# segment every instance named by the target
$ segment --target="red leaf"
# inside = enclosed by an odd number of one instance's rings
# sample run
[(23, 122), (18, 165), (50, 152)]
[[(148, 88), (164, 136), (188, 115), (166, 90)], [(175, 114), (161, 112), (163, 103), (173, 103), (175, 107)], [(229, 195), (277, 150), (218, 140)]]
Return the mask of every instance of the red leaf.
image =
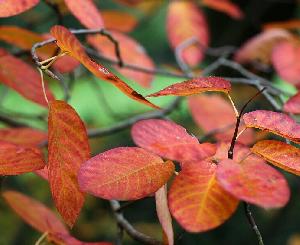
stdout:
[(104, 27), (104, 25), (103, 20), (99, 11), (93, 1), (94, 0), (76, 0), (78, 1), (70, 0), (64, 0), (68, 8), (72, 13), (81, 23), (81, 24), (90, 29), (99, 29)]
[(264, 140), (256, 143), (251, 149), (254, 153), (262, 157), (267, 161), (280, 168), (297, 175), (300, 175), (300, 152), (299, 148), (297, 148), (291, 145), (289, 145), (283, 142), (272, 140)]
[(243, 119), (247, 127), (252, 127), (257, 128), (268, 131), (281, 136), (289, 139), (297, 143), (300, 143), (300, 125), (292, 118), (285, 114), (271, 111), (262, 110), (258, 110), (247, 113), (243, 115)]
[(148, 95), (147, 97), (156, 97), (169, 95), (182, 96), (187, 96), (200, 93), (202, 92), (211, 91), (218, 91), (226, 93), (230, 92), (231, 86), (230, 82), (222, 78), (218, 77), (204, 77), (202, 78), (196, 78), (182, 82), (171, 85), (153, 94)]
[(68, 52), (69, 56), (70, 55), (79, 61), (91, 72), (96, 76), (101, 79), (103, 79), (111, 83), (119, 89), (125, 94), (129, 97), (140, 102), (157, 109), (159, 108), (147, 100), (141, 95), (135, 91), (123, 81), (119, 78), (113, 74), (107, 69), (101, 65), (96, 63), (90, 59), (90, 57), (86, 54), (84, 49), (81, 44), (76, 38), (69, 30), (62, 26), (55, 26), (51, 28), (51, 33), (57, 40), (57, 44), (62, 50)]
[(287, 112), (295, 114), (300, 114), (300, 92), (298, 92), (298, 93), (290, 98), (289, 99), (284, 105), (283, 109), (286, 113)]
[(73, 226), (84, 202), (84, 194), (79, 189), (77, 181), (77, 175), (80, 165), (90, 157), (90, 151), (86, 129), (78, 114), (76, 112), (70, 105), (62, 101), (54, 101), (50, 103), (48, 126), (49, 133), (48, 134), (48, 163), (50, 187), (55, 204), (59, 212), (69, 226)]
[[(41, 78), (39, 73), (29, 65), (23, 61), (9, 54), (0, 57), (0, 82), (4, 83), (7, 86), (13, 89), (26, 98), (45, 107), (49, 106), (45, 100), (41, 83)], [(47, 97), (49, 101), (53, 100), (54, 98), (50, 90), (46, 86)], [(23, 75), (26, 74), (26, 76)]]
[(250, 203), (267, 208), (277, 208), (285, 206), (289, 200), (290, 194), (289, 188), (287, 182), (281, 173), (265, 163), (265, 161), (258, 157), (251, 155), (239, 163), (229, 159), (223, 160), (218, 164), (216, 176), (219, 183), (223, 188), (237, 198)]
[(194, 37), (199, 41), (199, 44), (195, 44), (188, 47), (183, 51), (182, 57), (185, 62), (189, 65), (194, 66), (203, 60), (204, 56), (204, 49), (208, 46), (209, 40), (209, 32), (208, 27), (205, 16), (201, 9), (198, 8), (197, 5), (192, 2), (188, 1), (173, 1), (168, 4), (167, 21), (167, 31), (169, 42), (173, 49), (176, 49), (177, 46), (190, 39)]
[(174, 171), (174, 165), (170, 160), (164, 163), (161, 158), (140, 148), (134, 147), (120, 147), (105, 152), (98, 155), (85, 162), (80, 169), (78, 178), (81, 190), (105, 199), (134, 200), (142, 198), (154, 193), (168, 181)]
[(201, 160), (213, 155), (216, 149), (213, 144), (207, 143), (199, 144), (197, 138), (188, 134), (185, 128), (171, 121), (156, 119), (151, 119), (147, 120), (143, 120), (136, 123), (132, 128), (131, 134), (135, 144), (139, 146), (163, 157), (168, 159), (175, 160), (181, 162)]
[(169, 202), (169, 207), (172, 214), (181, 226), (186, 230), (190, 232), (203, 232), (218, 227), (223, 223), (233, 214), (236, 209), (238, 204), (238, 200), (222, 189), (216, 180), (215, 176), (217, 165), (213, 163), (205, 161), (188, 163), (183, 170), (175, 178), (170, 189), (168, 198)]
[[(143, 47), (136, 41), (125, 34), (120, 33), (118, 32), (112, 31), (110, 32), (113, 36), (119, 43), (121, 54), (122, 59), (129, 65), (140, 66), (150, 69), (155, 69), (154, 63), (148, 55)], [(114, 47), (113, 43), (107, 38), (98, 34), (93, 36), (88, 36), (88, 42), (104, 56), (113, 60), (117, 61)], [(126, 68), (121, 68), (118, 66), (114, 66), (116, 70), (124, 76), (129, 78), (135, 81), (144, 87), (149, 87), (153, 79), (153, 74), (148, 74), (144, 72), (134, 71), (130, 69)]]
[(39, 0), (21, 0), (23, 1), (15, 0), (2, 0), (0, 3), (0, 17), (8, 17), (12, 16), (17, 15), (30, 9), (39, 3)]
[(131, 31), (137, 26), (138, 22), (136, 18), (132, 15), (126, 12), (124, 12), (113, 10), (106, 10), (101, 12), (102, 16), (104, 20), (105, 26), (108, 29), (124, 32), (129, 32)]
[(294, 85), (300, 87), (300, 60), (299, 62), (300, 54), (300, 41), (296, 42), (287, 41), (283, 41), (276, 45), (273, 50), (272, 55), (272, 62), (276, 71), (279, 75), (281, 78)]
[(241, 10), (237, 5), (233, 3), (229, 0), (202, 0), (201, 3), (206, 6), (213, 9), (218, 11), (223, 12), (231, 17), (235, 19), (242, 19), (244, 16), (243, 12)]

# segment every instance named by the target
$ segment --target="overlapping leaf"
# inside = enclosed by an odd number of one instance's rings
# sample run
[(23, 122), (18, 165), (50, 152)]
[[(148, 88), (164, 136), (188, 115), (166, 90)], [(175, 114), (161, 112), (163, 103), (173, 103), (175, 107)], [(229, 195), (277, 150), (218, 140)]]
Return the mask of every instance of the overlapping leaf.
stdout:
[(216, 149), (213, 144), (207, 143), (199, 144), (197, 138), (188, 134), (185, 128), (171, 121), (156, 119), (150, 119), (148, 120), (143, 120), (136, 123), (132, 128), (131, 134), (135, 144), (139, 146), (163, 157), (168, 159), (175, 160), (182, 162), (196, 160), (201, 160), (213, 155)]
[(257, 128), (268, 131), (281, 136), (289, 139), (297, 143), (300, 143), (300, 125), (293, 119), (287, 115), (283, 113), (276, 112), (263, 110), (256, 110), (243, 115), (243, 119), (245, 123), (246, 127), (250, 127)]
[(239, 19), (243, 18), (244, 15), (240, 8), (229, 0), (201, 0), (201, 3), (206, 6), (215, 10), (223, 12), (235, 19)]
[(39, 0), (21, 0), (23, 1), (15, 0), (2, 0), (0, 3), (0, 17), (8, 17), (12, 16), (17, 15), (30, 9), (39, 3)]
[[(111, 33), (116, 40), (118, 41), (121, 53), (121, 57), (127, 64), (137, 66), (142, 66), (149, 69), (156, 69), (152, 60), (148, 55), (145, 50), (138, 42), (126, 35), (115, 31), (111, 31)], [(115, 47), (113, 43), (107, 38), (103, 36), (98, 35), (88, 36), (88, 42), (103, 55), (113, 60), (117, 61), (115, 53)], [(144, 72), (136, 71), (126, 68), (120, 68), (119, 66), (115, 66), (115, 69), (125, 76), (135, 81), (144, 87), (149, 87), (153, 79), (153, 74), (148, 74)]]
[(180, 96), (187, 96), (207, 91), (218, 91), (226, 93), (230, 92), (231, 86), (230, 82), (220, 77), (202, 77), (200, 78), (196, 78), (182, 82), (171, 85), (155, 93), (149, 95), (146, 97), (155, 97), (171, 95)]
[(78, 178), (81, 190), (105, 199), (130, 200), (134, 200), (142, 198), (154, 193), (168, 181), (174, 171), (174, 164), (170, 161), (165, 162), (159, 157), (143, 149), (136, 147), (119, 147), (97, 155), (84, 163), (80, 169)]
[(101, 14), (105, 24), (105, 27), (108, 29), (124, 32), (129, 32), (131, 31), (137, 26), (138, 22), (136, 18), (132, 15), (126, 12), (124, 12), (113, 10), (106, 10), (101, 12)]
[(168, 198), (170, 211), (180, 225), (186, 230), (190, 232), (203, 232), (217, 227), (223, 223), (233, 214), (236, 209), (238, 204), (238, 200), (225, 191), (218, 183), (215, 178), (217, 165), (211, 162), (205, 161), (198, 162), (190, 163), (175, 177), (170, 189)]
[(75, 58), (79, 61), (90, 71), (96, 76), (101, 79), (103, 79), (111, 83), (119, 89), (129, 97), (154, 108), (159, 108), (147, 100), (141, 95), (139, 94), (118, 77), (112, 73), (107, 69), (101, 65), (91, 60), (89, 56), (86, 54), (84, 49), (81, 44), (76, 38), (69, 30), (64, 27), (60, 26), (55, 26), (51, 28), (51, 33), (57, 40), (57, 44), (63, 51), (68, 52), (68, 54)]
[(254, 153), (262, 157), (269, 162), (278, 167), (294, 174), (299, 175), (300, 175), (300, 149), (293, 146), (280, 141), (270, 140), (264, 140), (256, 143), (251, 149)]
[(69, 226), (73, 226), (84, 202), (84, 194), (79, 189), (77, 180), (77, 176), (80, 165), (90, 157), (90, 151), (86, 129), (78, 114), (76, 112), (70, 105), (62, 101), (54, 101), (50, 103), (48, 126), (48, 163), (50, 187), (55, 204), (59, 212)]
[(285, 112), (293, 113), (294, 114), (300, 114), (300, 92), (297, 93), (297, 94), (293, 96), (285, 103), (283, 108)]
[(167, 32), (169, 41), (172, 48), (174, 49), (184, 42), (194, 37), (200, 43), (191, 45), (183, 50), (182, 57), (184, 61), (188, 64), (192, 66), (196, 65), (203, 60), (204, 56), (204, 49), (208, 46), (209, 40), (209, 34), (207, 22), (203, 12), (198, 8), (196, 4), (190, 1), (173, 1), (168, 4), (167, 21)]

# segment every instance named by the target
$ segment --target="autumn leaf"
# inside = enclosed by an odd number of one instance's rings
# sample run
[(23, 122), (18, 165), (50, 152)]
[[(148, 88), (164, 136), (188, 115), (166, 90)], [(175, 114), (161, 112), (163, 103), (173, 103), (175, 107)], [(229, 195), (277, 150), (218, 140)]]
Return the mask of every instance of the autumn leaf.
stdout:
[(216, 228), (222, 224), (233, 214), (236, 209), (238, 204), (238, 200), (224, 190), (218, 183), (215, 176), (217, 165), (211, 162), (205, 161), (197, 161), (186, 165), (173, 182), (170, 189), (168, 198), (170, 211), (173, 216), (184, 229), (190, 232), (202, 232)]
[(131, 98), (147, 105), (154, 108), (159, 109), (158, 107), (147, 100), (141, 95), (139, 94), (118, 77), (112, 73), (106, 68), (90, 59), (90, 57), (86, 54), (84, 49), (80, 42), (76, 38), (69, 30), (62, 26), (55, 26), (51, 28), (51, 33), (57, 40), (57, 44), (62, 50), (62, 51), (66, 52), (73, 57), (79, 61), (91, 72), (96, 76), (101, 79), (103, 79), (111, 83), (119, 89), (126, 95)]
[(170, 161), (165, 162), (159, 157), (143, 149), (136, 147), (119, 147), (97, 155), (84, 163), (80, 169), (78, 178), (80, 187), (82, 191), (87, 192), (98, 197), (106, 199), (129, 200), (134, 200), (142, 198), (154, 193), (165, 184), (174, 172), (174, 164)]
[(17, 15), (22, 13), (32, 8), (39, 3), (39, 0), (21, 0), (23, 1), (15, 0), (2, 0), (0, 3), (0, 17), (8, 17)]
[(280, 168), (284, 170), (292, 173), (298, 175), (300, 175), (300, 149), (291, 145), (285, 143), (280, 141), (270, 140), (264, 140), (256, 143), (251, 149), (254, 153), (262, 157), (267, 161)]
[(293, 119), (287, 115), (283, 113), (276, 112), (264, 110), (256, 110), (243, 115), (243, 119), (245, 123), (246, 127), (258, 128), (262, 130), (266, 130), (273, 133), (288, 139), (297, 143), (300, 143), (300, 125)]
[(204, 56), (204, 52), (209, 43), (209, 32), (207, 22), (204, 14), (201, 9), (198, 8), (196, 4), (190, 1), (173, 1), (169, 3), (167, 13), (167, 21), (166, 26), (168, 38), (170, 44), (173, 49), (176, 49), (179, 45), (188, 40), (194, 38), (200, 43), (191, 45), (183, 50), (182, 57), (185, 63), (191, 66), (195, 66), (203, 60)]
[(300, 20), (298, 19), (292, 19), (285, 21), (273, 22), (265, 23), (263, 26), (263, 28), (264, 30), (269, 29), (285, 29), (289, 30), (298, 29), (300, 28)]
[(244, 16), (243, 12), (241, 10), (237, 5), (233, 3), (229, 0), (202, 0), (199, 2), (205, 6), (218, 11), (223, 12), (231, 17), (235, 19), (242, 19)]
[(284, 111), (287, 112), (295, 114), (300, 114), (300, 92), (298, 92), (298, 93), (290, 98), (289, 99), (284, 105), (283, 108)]
[(230, 82), (220, 77), (202, 77), (200, 78), (196, 78), (182, 82), (171, 85), (155, 93), (149, 95), (146, 97), (155, 97), (171, 95), (180, 96), (187, 96), (196, 94), (208, 91), (217, 91), (227, 93), (231, 90), (231, 86)]
[(213, 155), (214, 155), (216, 149), (213, 144), (207, 143), (200, 144), (197, 138), (188, 134), (185, 128), (171, 121), (164, 120), (158, 119), (151, 119), (147, 120), (142, 120), (134, 124), (132, 128), (131, 134), (135, 144), (139, 146), (163, 157), (169, 159), (178, 161), (182, 163), (183, 162), (195, 160), (201, 160)]
[(105, 11), (101, 11), (101, 14), (105, 24), (106, 29), (113, 30), (123, 32), (129, 32), (133, 30), (137, 25), (138, 23), (137, 19), (133, 15), (126, 12), (123, 12), (115, 10), (103, 10)]
[(49, 107), (48, 130), (48, 159), (49, 179), (51, 191), (55, 204), (59, 212), (67, 223), (71, 228), (74, 224), (84, 203), (84, 194), (79, 189), (77, 180), (77, 176), (80, 165), (90, 157), (90, 151), (86, 129), (79, 116), (73, 108), (65, 102), (56, 100), (50, 103)]

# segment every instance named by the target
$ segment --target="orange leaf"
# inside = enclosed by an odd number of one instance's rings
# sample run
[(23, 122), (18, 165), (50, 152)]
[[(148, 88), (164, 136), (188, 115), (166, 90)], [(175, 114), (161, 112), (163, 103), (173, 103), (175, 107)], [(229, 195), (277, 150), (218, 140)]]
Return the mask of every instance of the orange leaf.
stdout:
[(170, 189), (168, 198), (169, 202), (169, 206), (171, 213), (182, 227), (189, 232), (203, 232), (218, 227), (223, 223), (233, 214), (236, 209), (238, 204), (238, 200), (225, 191), (218, 183), (215, 176), (217, 165), (213, 163), (205, 161), (188, 163), (183, 170), (175, 178)]
[(17, 15), (30, 9), (39, 3), (39, 0), (21, 0), (23, 1), (15, 0), (2, 0), (0, 3), (0, 17), (8, 17), (12, 16)]
[[(152, 60), (148, 55), (143, 47), (136, 41), (125, 34), (114, 31), (109, 32), (112, 34), (114, 38), (118, 41), (121, 53), (121, 57), (126, 63), (126, 64), (138, 66), (142, 66), (153, 70), (156, 69)], [(94, 35), (87, 38), (88, 42), (104, 56), (113, 60), (117, 61), (114, 47), (113, 43), (105, 37), (100, 35)], [(129, 78), (135, 81), (144, 87), (149, 87), (153, 79), (153, 74), (149, 74), (142, 72), (138, 71), (134, 71), (130, 69), (126, 68), (121, 68), (118, 66), (114, 66), (116, 70), (124, 76)]]
[(252, 127), (257, 128), (268, 131), (281, 136), (289, 139), (297, 143), (300, 143), (300, 125), (292, 118), (285, 114), (271, 111), (262, 110), (258, 110), (247, 113), (243, 115), (243, 119), (247, 127)]
[(264, 30), (269, 29), (279, 28), (282, 29), (289, 29), (287, 30), (294, 29), (299, 29), (300, 27), (300, 20), (298, 19), (291, 19), (291, 20), (276, 22), (270, 22), (263, 25), (263, 28)]
[(90, 157), (90, 151), (86, 129), (78, 114), (76, 112), (70, 105), (62, 101), (54, 101), (50, 103), (48, 126), (48, 163), (50, 187), (55, 204), (59, 212), (69, 226), (73, 226), (84, 202), (84, 194), (79, 189), (77, 181), (77, 175), (80, 165)]
[(235, 19), (242, 19), (244, 16), (243, 12), (241, 10), (237, 5), (233, 3), (229, 0), (202, 0), (201, 3), (206, 6), (215, 10), (226, 13), (227, 14), (231, 17)]
[(80, 169), (78, 178), (81, 190), (105, 199), (134, 200), (142, 198), (154, 193), (168, 181), (174, 171), (174, 164), (170, 161), (165, 162), (159, 157), (143, 149), (135, 147), (119, 147), (97, 155), (84, 163)]
[(264, 160), (256, 156), (250, 155), (239, 163), (229, 159), (224, 160), (219, 163), (218, 164), (216, 175), (219, 183), (223, 188), (238, 199), (266, 208), (277, 208), (285, 206), (289, 200), (290, 194), (289, 188), (287, 182), (282, 174), (270, 166), (266, 164)]
[(20, 174), (34, 171), (40, 169), (42, 169), (45, 165), (42, 154), (39, 149), (31, 147), (24, 147), (16, 145), (11, 143), (5, 142), (0, 141), (0, 175), (16, 175)]
[(286, 103), (285, 103), (283, 108), (285, 112), (287, 112), (295, 114), (300, 114), (300, 92), (298, 92), (298, 93), (290, 98), (289, 99)]
[(201, 160), (213, 155), (216, 149), (213, 144), (207, 143), (199, 144), (197, 137), (192, 136), (187, 133), (185, 128), (171, 121), (156, 119), (150, 119), (148, 120), (142, 120), (136, 123), (132, 128), (131, 134), (135, 144), (139, 146), (163, 157), (168, 159), (175, 160), (180, 162)]
[[(48, 106), (45, 100), (41, 83), (41, 78), (39, 73), (29, 65), (23, 61), (9, 54), (7, 54), (0, 57), (0, 82), (4, 83), (7, 86), (13, 89), (26, 98), (42, 106)], [(50, 90), (46, 86), (47, 97), (49, 101), (53, 100), (54, 98)]]
[(297, 175), (300, 175), (300, 149), (293, 146), (280, 141), (270, 140), (264, 140), (256, 143), (251, 149), (254, 153), (262, 157), (267, 161), (280, 168)]
[(208, 27), (205, 16), (201, 9), (198, 8), (196, 4), (190, 1), (173, 1), (169, 3), (167, 13), (167, 32), (169, 41), (172, 48), (174, 49), (184, 42), (194, 37), (199, 41), (199, 44), (194, 44), (190, 46), (183, 50), (182, 57), (185, 62), (186, 63), (191, 66), (195, 66), (204, 59), (204, 49), (208, 46), (209, 40), (209, 32)]
[(90, 29), (99, 29), (104, 27), (104, 25), (103, 20), (99, 11), (93, 1), (94, 0), (76, 0), (78, 1), (70, 0), (64, 0), (68, 8), (72, 13), (80, 22), (81, 24)]
[(204, 77), (202, 78), (196, 78), (182, 82), (171, 85), (153, 94), (148, 95), (147, 97), (156, 97), (169, 95), (182, 96), (187, 96), (200, 93), (202, 92), (211, 91), (218, 91), (226, 93), (230, 92), (231, 86), (230, 82), (222, 78), (218, 77)]
[(103, 79), (111, 83), (119, 89), (129, 97), (140, 102), (157, 109), (159, 108), (147, 100), (141, 95), (139, 94), (118, 77), (113, 74), (107, 69), (101, 65), (91, 60), (89, 56), (85, 52), (84, 48), (78, 40), (69, 30), (62, 26), (55, 26), (51, 28), (51, 33), (57, 40), (57, 44), (62, 50), (68, 52), (69, 56), (70, 55), (79, 61), (91, 72), (96, 76), (101, 79)]
[(105, 26), (108, 29), (110, 29), (123, 32), (129, 32), (131, 31), (137, 26), (138, 22), (136, 18), (132, 15), (126, 12), (124, 12), (113, 10), (106, 10), (101, 12), (102, 16), (104, 20)]

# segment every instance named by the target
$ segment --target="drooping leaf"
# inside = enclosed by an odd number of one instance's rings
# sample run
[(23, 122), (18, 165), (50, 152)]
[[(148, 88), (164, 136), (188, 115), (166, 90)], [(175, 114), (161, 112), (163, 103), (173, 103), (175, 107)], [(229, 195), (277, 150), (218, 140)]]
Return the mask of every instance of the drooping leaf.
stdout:
[(207, 143), (199, 144), (198, 139), (195, 137), (188, 134), (185, 128), (171, 121), (156, 119), (150, 119), (148, 120), (143, 120), (136, 123), (132, 128), (131, 134), (135, 144), (139, 146), (163, 157), (168, 159), (175, 160), (180, 162), (201, 160), (213, 155), (216, 149), (213, 144)]
[(77, 1), (71, 0), (64, 0), (68, 8), (72, 13), (80, 22), (83, 25), (87, 28), (92, 29), (99, 29), (104, 27), (104, 25), (102, 17), (93, 0), (75, 0)]
[(48, 159), (49, 179), (51, 191), (55, 204), (59, 212), (69, 226), (73, 226), (84, 203), (84, 194), (79, 189), (77, 180), (77, 176), (80, 165), (90, 157), (90, 151), (86, 129), (79, 116), (73, 108), (65, 102), (56, 100), (50, 103), (48, 126)]
[(217, 91), (227, 93), (231, 90), (231, 86), (230, 82), (220, 77), (203, 77), (201, 78), (196, 78), (182, 82), (171, 85), (155, 93), (149, 95), (146, 97), (156, 97), (169, 95), (182, 96), (187, 96), (204, 92), (209, 91)]
[(295, 114), (300, 114), (300, 92), (298, 92), (298, 93), (290, 98), (289, 99), (284, 105), (283, 109), (286, 113), (287, 112)]
[(38, 148), (28, 147), (24, 147), (16, 145), (11, 143), (0, 141), (0, 175), (16, 175), (20, 174), (34, 171), (40, 169), (42, 169), (45, 165), (42, 155)]
[(203, 5), (218, 11), (223, 12), (231, 17), (235, 19), (242, 19), (244, 16), (243, 12), (241, 10), (237, 5), (233, 3), (229, 0), (201, 0), (201, 2)]
[[(42, 106), (48, 106), (44, 96), (42, 87), (40, 74), (33, 68), (22, 60), (17, 58), (9, 54), (7, 54), (0, 57), (0, 84), (1, 82), (12, 89), (13, 89), (26, 98)], [(46, 87), (47, 97), (49, 101), (53, 100), (54, 98), (50, 90)]]
[(300, 40), (298, 40), (293, 42), (291, 41), (283, 41), (276, 45), (273, 50), (272, 55), (272, 62), (276, 71), (281, 78), (294, 85), (298, 87), (300, 87), (300, 59), (299, 61), (300, 53)]
[[(141, 66), (150, 69), (154, 70), (155, 68), (154, 64), (152, 60), (148, 55), (145, 50), (138, 42), (131, 38), (127, 35), (116, 31), (110, 31), (114, 38), (118, 41), (121, 53), (121, 57), (126, 64), (137, 66)], [(117, 61), (114, 45), (109, 39), (103, 36), (99, 35), (95, 35), (93, 36), (88, 36), (87, 40), (90, 44), (104, 56), (113, 60)], [(149, 87), (153, 79), (153, 74), (148, 74), (144, 72), (136, 71), (126, 68), (121, 68), (118, 66), (114, 66), (116, 70), (124, 76), (129, 78), (138, 83), (144, 87)]]
[(0, 1), (0, 17), (8, 17), (12, 16), (17, 15), (30, 9), (39, 3), (39, 0), (21, 0), (23, 1), (15, 0), (4, 0)]
[(196, 40), (200, 43), (191, 45), (183, 50), (182, 57), (185, 62), (190, 66), (194, 66), (203, 60), (204, 56), (204, 49), (208, 46), (209, 42), (209, 32), (207, 23), (203, 12), (198, 8), (196, 4), (191, 1), (173, 1), (169, 3), (167, 13), (167, 29), (168, 39), (171, 46), (174, 49), (184, 42), (192, 38), (196, 38)]
[(179, 175), (175, 177), (170, 189), (168, 198), (170, 211), (173, 216), (184, 229), (190, 232), (203, 232), (218, 227), (223, 223), (233, 214), (236, 209), (238, 204), (238, 200), (224, 190), (218, 183), (215, 176), (217, 165), (211, 162), (204, 161), (188, 163), (179, 174)]
[(139, 94), (118, 77), (112, 73), (106, 68), (90, 59), (90, 57), (86, 54), (84, 49), (80, 42), (76, 38), (69, 30), (62, 26), (55, 26), (51, 28), (51, 33), (57, 40), (57, 45), (63, 50), (61, 51), (66, 51), (70, 55), (79, 61), (91, 72), (96, 76), (101, 79), (103, 79), (111, 83), (119, 89), (125, 94), (129, 97), (140, 102), (157, 109), (159, 108), (147, 100), (141, 95)]
[(267, 161), (280, 168), (297, 175), (300, 175), (300, 149), (293, 146), (280, 141), (270, 140), (264, 140), (256, 143), (251, 149), (254, 153), (262, 157)]
[(172, 220), (168, 205), (167, 190), (167, 185), (163, 185), (155, 194), (156, 212), (160, 223), (162, 227), (163, 231), (163, 233), (166, 237), (167, 241), (167, 245), (173, 245), (174, 243), (174, 235), (172, 223)]
[(108, 29), (124, 32), (129, 32), (133, 30), (137, 25), (138, 23), (137, 19), (133, 15), (126, 12), (123, 12), (115, 10), (106, 10), (101, 12), (101, 14), (105, 24), (105, 27)]
[[(192, 116), (194, 120), (197, 124), (206, 134), (210, 134), (214, 132), (214, 137), (219, 141), (231, 141), (234, 132), (236, 121), (236, 117), (234, 111), (230, 102), (219, 95), (210, 95), (200, 94), (202, 95), (193, 96), (188, 99), (188, 106)], [(249, 144), (253, 143), (254, 139), (254, 133), (252, 129), (248, 129), (238, 138), (238, 142)], [(239, 131), (241, 131), (244, 127), (242, 124)]]
[(298, 19), (291, 19), (291, 20), (275, 22), (264, 23), (263, 28), (264, 30), (269, 29), (286, 29), (290, 30), (291, 29), (299, 29), (300, 27), (300, 20)]
[(244, 201), (266, 208), (277, 208), (285, 206), (289, 200), (290, 194), (289, 188), (287, 182), (282, 174), (270, 166), (266, 164), (264, 160), (254, 155), (250, 155), (239, 163), (235, 161), (228, 159), (221, 161), (218, 165), (216, 173), (217, 181), (224, 189), (237, 198)]
[(170, 161), (165, 162), (159, 157), (143, 149), (136, 147), (119, 147), (97, 155), (84, 163), (80, 169), (78, 178), (81, 190), (105, 199), (130, 200), (134, 200), (142, 198), (154, 193), (168, 181), (174, 171), (174, 164)]
[(257, 128), (268, 131), (281, 136), (289, 139), (297, 143), (300, 143), (300, 125), (293, 119), (287, 115), (283, 113), (276, 112), (263, 110), (256, 110), (243, 115), (243, 119), (245, 123), (246, 127), (250, 127)]

